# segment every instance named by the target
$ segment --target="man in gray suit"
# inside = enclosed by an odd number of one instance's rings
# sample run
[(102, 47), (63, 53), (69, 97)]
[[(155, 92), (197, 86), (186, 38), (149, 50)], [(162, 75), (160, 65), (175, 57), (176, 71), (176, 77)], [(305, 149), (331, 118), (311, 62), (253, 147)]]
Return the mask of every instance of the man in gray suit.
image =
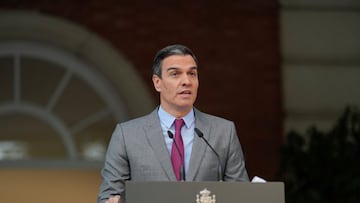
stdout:
[[(108, 147), (105, 164), (102, 170), (102, 181), (98, 198), (98, 203), (115, 203), (124, 202), (125, 186), (125, 181), (176, 181), (180, 180), (191, 181), (215, 181), (219, 180), (230, 181), (249, 181), (245, 165), (242, 149), (236, 131), (234, 123), (225, 119), (200, 112), (193, 105), (196, 99), (199, 84), (198, 77), (198, 62), (193, 52), (188, 48), (182, 45), (172, 45), (162, 49), (155, 55), (153, 66), (153, 83), (156, 90), (160, 95), (160, 104), (151, 114), (123, 123), (117, 124)], [(175, 124), (178, 120), (182, 124), (175, 129)], [(222, 177), (218, 177), (220, 173)]]

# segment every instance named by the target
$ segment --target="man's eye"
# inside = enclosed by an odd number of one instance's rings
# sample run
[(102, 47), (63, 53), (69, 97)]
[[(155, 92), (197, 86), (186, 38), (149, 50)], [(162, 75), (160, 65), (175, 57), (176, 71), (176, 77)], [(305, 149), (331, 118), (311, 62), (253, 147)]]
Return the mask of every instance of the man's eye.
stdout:
[(169, 74), (172, 76), (177, 76), (179, 74), (177, 72), (173, 72)]
[(196, 76), (198, 74), (195, 72), (191, 72), (190, 75), (192, 76)]

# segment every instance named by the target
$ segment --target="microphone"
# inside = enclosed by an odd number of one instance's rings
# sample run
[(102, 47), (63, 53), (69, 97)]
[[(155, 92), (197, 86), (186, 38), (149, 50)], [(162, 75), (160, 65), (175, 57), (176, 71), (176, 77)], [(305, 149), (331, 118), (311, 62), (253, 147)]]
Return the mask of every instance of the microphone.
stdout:
[[(181, 160), (185, 160), (184, 159), (181, 153), (180, 154), (180, 150), (174, 138), (174, 136), (172, 132), (168, 130), (167, 132), (169, 137), (169, 138), (173, 140), (173, 144), (174, 143), (178, 153), (180, 156)], [(183, 162), (181, 164), (180, 173), (180, 177), (181, 181), (185, 181), (185, 168)]]
[(194, 129), (199, 138), (203, 139), (205, 142), (210, 148), (214, 153), (216, 155), (218, 162), (218, 181), (221, 182), (223, 181), (222, 168), (221, 164), (220, 157), (216, 151), (215, 150), (204, 137), (203, 133), (197, 128)]

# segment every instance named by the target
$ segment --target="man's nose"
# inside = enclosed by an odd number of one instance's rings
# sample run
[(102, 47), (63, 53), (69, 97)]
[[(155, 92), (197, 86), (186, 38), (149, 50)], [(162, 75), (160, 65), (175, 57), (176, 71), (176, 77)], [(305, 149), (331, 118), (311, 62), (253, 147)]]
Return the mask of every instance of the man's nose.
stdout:
[(183, 86), (186, 85), (192, 84), (191, 83), (190, 76), (186, 74), (184, 74), (182, 78), (182, 82), (181, 80)]

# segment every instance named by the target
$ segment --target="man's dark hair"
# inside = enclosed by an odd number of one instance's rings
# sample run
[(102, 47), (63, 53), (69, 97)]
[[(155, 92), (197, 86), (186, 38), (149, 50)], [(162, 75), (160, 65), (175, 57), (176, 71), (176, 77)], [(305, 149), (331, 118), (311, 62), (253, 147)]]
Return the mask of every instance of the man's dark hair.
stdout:
[(162, 61), (167, 57), (174, 55), (184, 55), (182, 56), (188, 55), (192, 56), (195, 62), (197, 67), (198, 67), (198, 61), (194, 53), (187, 47), (183, 45), (175, 44), (177, 45), (170, 45), (158, 51), (154, 58), (153, 65), (153, 75), (157, 75), (159, 78), (163, 78), (161, 76), (161, 71)]

